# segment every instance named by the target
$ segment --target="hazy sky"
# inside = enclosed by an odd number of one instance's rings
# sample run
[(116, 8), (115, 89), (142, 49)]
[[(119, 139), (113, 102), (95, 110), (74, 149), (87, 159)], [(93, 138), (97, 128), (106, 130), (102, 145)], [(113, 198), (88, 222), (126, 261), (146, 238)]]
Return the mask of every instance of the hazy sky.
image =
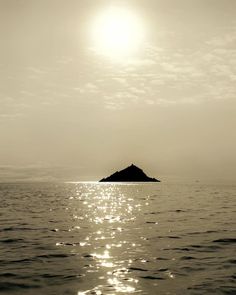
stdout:
[[(236, 179), (236, 0), (138, 0), (128, 1), (70, 0), (0, 0), (0, 181), (29, 178), (36, 179), (52, 179), (56, 177), (76, 180), (97, 179), (104, 176), (133, 162), (141, 167), (151, 176), (161, 178), (172, 175), (183, 177), (189, 176), (198, 179), (209, 178)], [(97, 18), (108, 10), (109, 5), (129, 12), (139, 21), (138, 25), (143, 31), (144, 36), (141, 43), (130, 45), (137, 45), (134, 51), (119, 58), (98, 52), (99, 32), (96, 40), (92, 34)], [(111, 39), (116, 42), (115, 32)]]

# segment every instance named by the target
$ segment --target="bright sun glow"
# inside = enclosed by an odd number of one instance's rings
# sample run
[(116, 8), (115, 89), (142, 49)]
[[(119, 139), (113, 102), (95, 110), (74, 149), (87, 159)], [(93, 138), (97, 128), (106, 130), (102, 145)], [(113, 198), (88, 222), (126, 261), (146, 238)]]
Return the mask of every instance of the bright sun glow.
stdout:
[(99, 15), (98, 15), (93, 24), (92, 31), (93, 43), (96, 51), (100, 53), (114, 58), (118, 58), (130, 55), (136, 51), (140, 46), (144, 39), (144, 32), (142, 23), (140, 19), (128, 9), (119, 8), (111, 7)]

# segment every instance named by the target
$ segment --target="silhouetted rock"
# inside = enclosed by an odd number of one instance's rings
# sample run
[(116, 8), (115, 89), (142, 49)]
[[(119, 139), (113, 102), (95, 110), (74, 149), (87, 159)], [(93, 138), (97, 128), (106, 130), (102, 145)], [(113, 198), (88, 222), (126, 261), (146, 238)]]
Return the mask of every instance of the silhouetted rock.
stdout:
[(101, 179), (100, 182), (160, 182), (160, 180), (156, 180), (158, 179), (148, 177), (143, 171), (143, 170), (132, 164), (132, 165), (120, 171), (118, 171), (106, 178)]

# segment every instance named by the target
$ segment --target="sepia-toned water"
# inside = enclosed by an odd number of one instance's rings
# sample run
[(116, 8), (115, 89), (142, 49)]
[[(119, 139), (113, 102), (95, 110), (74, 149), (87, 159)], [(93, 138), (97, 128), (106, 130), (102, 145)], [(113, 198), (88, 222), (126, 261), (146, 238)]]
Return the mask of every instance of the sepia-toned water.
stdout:
[(95, 294), (179, 294), (236, 294), (236, 246), (236, 209), (235, 205), (236, 193), (236, 186), (225, 185), (181, 184), (158, 183), (152, 184), (114, 184), (82, 183), (41, 184), (0, 184), (0, 294), (74, 294), (78, 295)]

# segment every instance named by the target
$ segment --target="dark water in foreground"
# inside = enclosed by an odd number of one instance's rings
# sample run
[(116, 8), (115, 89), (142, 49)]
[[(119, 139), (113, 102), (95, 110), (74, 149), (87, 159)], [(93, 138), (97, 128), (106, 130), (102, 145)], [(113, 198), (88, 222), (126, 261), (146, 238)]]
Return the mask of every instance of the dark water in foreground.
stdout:
[(76, 183), (65, 184), (0, 184), (0, 290), (1, 294), (114, 294), (232, 294), (236, 294), (235, 272), (236, 258), (236, 211), (235, 206), (236, 186), (210, 186), (198, 184), (190, 185), (154, 184), (123, 185)]

